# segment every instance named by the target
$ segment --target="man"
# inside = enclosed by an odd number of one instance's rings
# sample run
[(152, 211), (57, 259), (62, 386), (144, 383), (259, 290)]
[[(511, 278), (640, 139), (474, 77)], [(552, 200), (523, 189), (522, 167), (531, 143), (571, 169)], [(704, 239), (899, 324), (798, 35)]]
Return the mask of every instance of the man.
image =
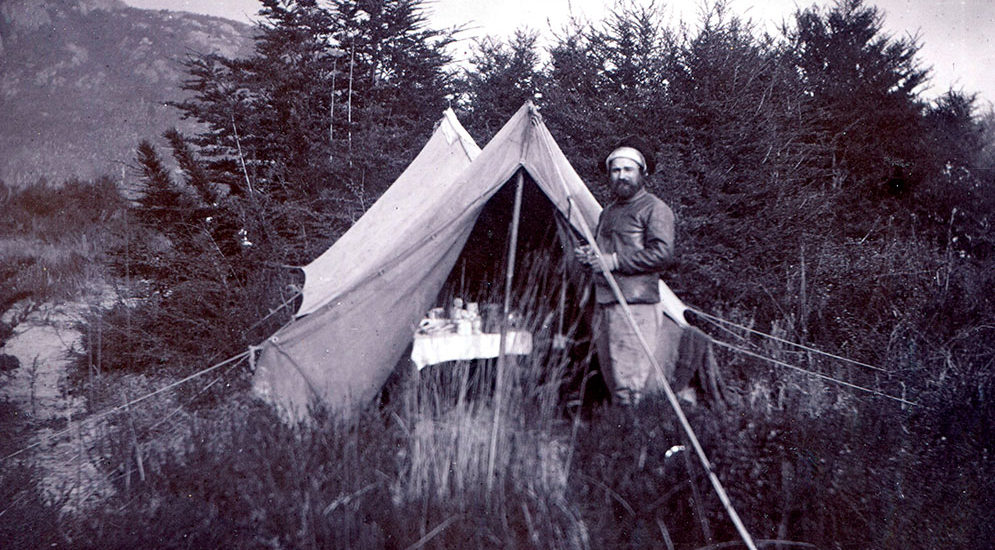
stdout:
[(577, 260), (595, 270), (595, 290), (596, 306), (594, 322), (595, 339), (603, 374), (615, 400), (622, 404), (636, 404), (655, 376), (652, 365), (602, 271), (607, 268), (615, 279), (640, 331), (654, 354), (663, 315), (660, 307), (659, 280), (661, 273), (672, 261), (674, 241), (674, 214), (665, 203), (645, 189), (646, 180), (654, 166), (647, 148), (634, 139), (627, 139), (612, 151), (605, 161), (614, 202), (602, 211), (596, 231), (596, 242), (604, 257), (602, 262), (591, 246), (585, 245), (575, 251)]

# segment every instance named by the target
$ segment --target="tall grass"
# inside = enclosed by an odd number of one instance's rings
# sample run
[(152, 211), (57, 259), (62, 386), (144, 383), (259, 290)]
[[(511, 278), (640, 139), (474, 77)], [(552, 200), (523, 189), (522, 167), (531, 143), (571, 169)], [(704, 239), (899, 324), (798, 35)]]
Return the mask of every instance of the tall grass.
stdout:
[[(404, 378), (392, 391), (390, 403), (373, 408), (348, 424), (316, 412), (318, 420), (311, 428), (284, 427), (270, 411), (245, 395), (197, 409), (185, 409), (175, 400), (158, 400), (147, 409), (113, 415), (101, 426), (106, 436), (94, 445), (117, 495), (89, 522), (73, 522), (73, 538), (96, 545), (110, 525), (155, 518), (154, 526), (141, 533), (111, 529), (110, 547), (156, 542), (156, 546), (186, 544), (311, 547), (341, 546), (344, 539), (359, 547), (406, 546), (420, 541), (432, 548), (470, 542), (473, 547), (546, 546), (557, 548), (589, 548), (591, 540), (577, 507), (569, 503), (567, 493), (573, 431), (563, 408), (563, 384), (570, 365), (563, 352), (550, 346), (556, 303), (546, 299), (560, 282), (550, 261), (538, 256), (524, 263), (516, 307), (521, 329), (533, 332), (536, 345), (532, 356), (508, 359), (506, 382), (500, 385), (502, 406), (495, 457), (490, 455), (495, 409), (494, 361), (434, 366), (417, 376)], [(91, 393), (106, 405), (115, 403), (113, 386), (130, 385), (129, 396), (155, 379), (141, 381), (123, 371), (87, 381), (102, 386)], [(213, 533), (223, 524), (233, 538), (221, 540)]]
[[(558, 304), (548, 296), (558, 296), (558, 265), (546, 255), (536, 254), (526, 257), (519, 269), (518, 290), (513, 308), (517, 314), (517, 329), (531, 332), (536, 347), (529, 356), (507, 356), (500, 384), (497, 380), (496, 361), (430, 367), (416, 380), (411, 380), (392, 415), (406, 436), (405, 444), (399, 452), (404, 466), (391, 488), (398, 501), (426, 509), (440, 508), (463, 514), (482, 509), (492, 515), (516, 517), (520, 531), (506, 524), (495, 536), (504, 543), (514, 542), (520, 536), (534, 543), (544, 542), (552, 547), (582, 547), (587, 545), (586, 528), (566, 498), (571, 444), (569, 423), (562, 406), (569, 365), (563, 351), (551, 346)], [(476, 294), (486, 302), (501, 303), (498, 292)], [(567, 332), (578, 330), (575, 323)], [(444, 293), (446, 303), (452, 296)]]
[[(78, 547), (401, 548), (701, 548), (738, 538), (698, 464), (690, 460), (668, 404), (651, 396), (631, 410), (582, 401), (583, 390), (574, 383), (592, 368), (584, 350), (567, 353), (550, 344), (558, 328), (560, 274), (553, 259), (538, 253), (522, 261), (513, 306), (537, 343), (531, 356), (509, 358), (504, 384), (495, 384), (494, 361), (437, 365), (416, 373), (405, 368), (385, 399), (346, 423), (318, 412), (309, 427), (290, 427), (245, 391), (246, 371), (237, 366), (220, 378), (195, 382), (191, 389), (109, 417), (91, 451), (113, 488), (103, 506), (83, 516), (61, 518), (59, 541)], [(991, 538), (991, 501), (983, 481), (992, 477), (991, 443), (995, 412), (987, 403), (992, 377), (952, 359), (945, 375), (921, 383), (921, 408), (910, 409), (723, 352), (719, 357), (730, 391), (728, 408), (693, 407), (686, 413), (744, 521), (756, 539), (811, 543), (821, 548), (978, 548)], [(163, 383), (122, 370), (92, 382), (106, 386), (94, 393), (103, 404), (120, 404), (124, 383), (132, 397)], [(756, 348), (767, 355), (815, 369), (826, 366), (784, 346), (769, 344)], [(499, 295), (454, 286), (439, 298), (444, 305), (457, 293), (482, 302), (499, 302)], [(579, 316), (563, 331), (576, 347), (587, 339)], [(950, 349), (916, 357), (932, 360), (963, 355)], [(723, 316), (750, 326), (750, 315), (732, 310)], [(775, 334), (787, 336), (792, 327), (774, 326)], [(18, 486), (28, 490), (32, 481), (22, 476)], [(497, 420), (495, 399), (503, 403)]]
[(19, 238), (0, 240), (0, 261), (5, 267), (7, 288), (4, 293), (7, 303), (29, 298), (39, 302), (49, 299), (62, 300), (94, 288), (95, 282), (103, 279), (103, 268), (100, 261), (103, 253), (102, 247), (86, 234), (64, 237), (58, 244), (51, 244), (28, 238)]

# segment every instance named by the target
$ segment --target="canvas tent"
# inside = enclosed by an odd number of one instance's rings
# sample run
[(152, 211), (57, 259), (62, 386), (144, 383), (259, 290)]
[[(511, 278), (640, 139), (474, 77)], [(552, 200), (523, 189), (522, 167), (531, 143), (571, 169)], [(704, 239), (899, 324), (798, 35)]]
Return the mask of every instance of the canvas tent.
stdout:
[[(390, 188), (350, 230), (320, 257), (304, 268), (303, 301), (295, 319), (262, 344), (253, 381), (255, 392), (298, 419), (315, 399), (337, 413), (348, 414), (374, 398), (411, 341), (415, 326), (435, 301), (458, 258), (485, 204), (522, 168), (564, 218), (582, 236), (596, 225), (601, 207), (561, 151), (531, 104), (526, 102), (481, 152), (449, 110), (423, 150)], [(661, 282), (671, 316), (683, 322), (682, 305)]]

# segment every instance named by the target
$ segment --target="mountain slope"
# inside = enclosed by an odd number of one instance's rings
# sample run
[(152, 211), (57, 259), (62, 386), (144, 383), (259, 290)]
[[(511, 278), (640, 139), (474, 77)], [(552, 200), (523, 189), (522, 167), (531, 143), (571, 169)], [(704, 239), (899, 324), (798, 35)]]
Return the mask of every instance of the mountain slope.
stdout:
[(178, 12), (143, 10), (126, 6), (118, 0), (4, 0), (0, 5), (0, 180), (16, 186), (43, 177), (55, 183), (71, 176), (90, 177), (102, 174), (119, 174), (123, 163), (131, 162), (138, 139), (156, 138), (169, 126), (191, 129), (166, 102), (183, 97), (179, 87), (185, 76), (180, 62), (187, 54), (216, 52), (228, 56), (247, 55), (252, 50), (251, 27), (224, 19)]

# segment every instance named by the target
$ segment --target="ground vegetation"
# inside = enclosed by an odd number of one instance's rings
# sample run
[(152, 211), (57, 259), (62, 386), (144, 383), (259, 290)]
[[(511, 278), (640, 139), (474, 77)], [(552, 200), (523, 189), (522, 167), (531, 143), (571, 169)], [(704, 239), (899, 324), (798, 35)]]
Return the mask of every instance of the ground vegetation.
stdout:
[[(258, 342), (291, 316), (298, 279), (291, 268), (313, 259), (373, 202), (412, 157), (447, 104), (453, 106), (481, 145), (524, 100), (534, 101), (565, 154), (600, 198), (607, 198), (601, 161), (618, 138), (637, 133), (652, 142), (659, 169), (649, 185), (674, 208), (678, 218), (678, 261), (666, 279), (687, 304), (735, 325), (692, 314), (694, 324), (743, 352), (715, 347), (727, 399), (689, 407), (689, 418), (750, 532), (765, 548), (984, 548), (992, 533), (995, 322), (992, 213), (995, 209), (995, 119), (975, 95), (956, 90), (927, 96), (929, 69), (920, 63), (920, 41), (885, 34), (881, 10), (862, 0), (800, 8), (778, 33), (766, 33), (717, 2), (684, 27), (667, 27), (659, 5), (622, 2), (603, 21), (575, 22), (544, 42), (531, 30), (480, 41), (467, 68), (450, 65), (451, 33), (429, 29), (419, 1), (263, 0), (254, 56), (191, 56), (186, 62), (191, 99), (174, 105), (203, 129), (189, 137), (171, 129), (163, 135), (180, 170), (172, 172), (152, 140), (137, 144), (131, 193), (122, 199), (108, 181), (3, 191), (5, 238), (84, 238), (91, 227), (117, 235), (92, 258), (125, 284), (125, 298), (87, 321), (101, 327), (99, 379), (80, 377), (79, 385), (102, 384), (87, 403), (94, 413), (121, 404), (111, 387), (129, 375), (178, 380)], [(495, 419), (491, 386), (466, 364), (447, 374), (397, 375), (386, 397), (346, 424), (321, 413), (309, 427), (288, 427), (248, 392), (249, 370), (236, 363), (184, 388), (168, 436), (162, 435), (162, 414), (129, 413), (105, 425), (110, 436), (101, 463), (112, 475), (116, 496), (94, 513), (64, 520), (59, 539), (77, 547), (378, 547), (719, 548), (738, 537), (663, 399), (620, 410), (565, 382), (597, 378), (590, 360), (547, 348), (524, 363), (501, 389), (502, 414)], [(557, 287), (536, 264), (525, 266), (517, 304), (538, 336), (550, 336), (552, 312), (530, 305)], [(38, 258), (11, 258), (0, 274), (13, 283), (0, 306), (39, 292)], [(34, 477), (5, 461), (2, 479), (24, 489)], [(54, 513), (34, 492), (12, 490), (42, 516)], [(73, 210), (74, 193), (100, 193), (109, 200)], [(58, 233), (54, 219), (68, 214), (81, 228)]]

